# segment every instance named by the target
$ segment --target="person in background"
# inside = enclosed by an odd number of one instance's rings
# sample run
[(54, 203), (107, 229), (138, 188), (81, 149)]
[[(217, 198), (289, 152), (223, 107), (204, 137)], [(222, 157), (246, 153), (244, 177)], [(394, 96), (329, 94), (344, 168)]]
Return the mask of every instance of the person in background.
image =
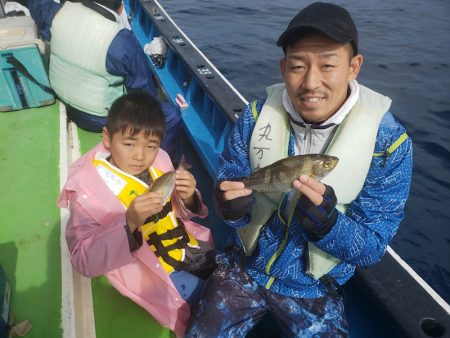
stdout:
[[(208, 212), (196, 187), (196, 181), (193, 175), (180, 165), (175, 174), (175, 187), (172, 194), (166, 198), (159, 191), (149, 191), (149, 185), (164, 174), (174, 170), (171, 160), (167, 153), (159, 147), (165, 128), (164, 115), (159, 104), (150, 94), (143, 92), (131, 92), (117, 99), (111, 107), (103, 133), (103, 142), (87, 153), (74, 163), (57, 203), (60, 208), (70, 207), (70, 217), (66, 230), (66, 238), (73, 267), (84, 276), (92, 277), (104, 274), (117, 290), (144, 308), (159, 322), (182, 337), (190, 314), (190, 305), (196, 304), (205, 282), (215, 267), (215, 253), (210, 232), (207, 228), (191, 221), (192, 217), (206, 217)], [(169, 185), (162, 190), (170, 190)]]
[[(305, 7), (293, 18), (277, 41), (285, 53), (280, 62), (280, 70), (284, 82), (267, 88), (267, 98), (253, 101), (239, 118), (230, 134), (220, 158), (215, 193), (218, 211), (229, 226), (234, 229), (230, 248), (218, 257), (218, 267), (208, 280), (201, 299), (192, 316), (185, 337), (244, 337), (265, 314), (271, 312), (285, 337), (346, 337), (348, 333), (341, 287), (354, 273), (356, 267), (364, 267), (380, 261), (403, 218), (405, 204), (409, 193), (412, 167), (412, 141), (390, 111), (391, 99), (358, 83), (356, 79), (363, 62), (363, 56), (359, 53), (357, 28), (347, 10), (334, 4), (318, 2)], [(247, 177), (255, 170), (288, 156), (323, 153), (339, 157), (337, 167), (321, 181), (304, 175), (293, 181), (293, 192), (265, 194), (248, 189), (238, 180)]]
[[(28, 7), (42, 37), (50, 43), (50, 54), (49, 77), (52, 88), (66, 105), (68, 117), (81, 128), (89, 131), (100, 132), (105, 123), (108, 111), (113, 101), (127, 91), (142, 90), (157, 98), (157, 89), (152, 75), (150, 62), (130, 28), (122, 0), (106, 0), (56, 3), (52, 0), (28, 0)], [(167, 132), (161, 145), (171, 156), (175, 155), (178, 144), (181, 124), (181, 114), (178, 107), (170, 103), (161, 102), (166, 118)]]

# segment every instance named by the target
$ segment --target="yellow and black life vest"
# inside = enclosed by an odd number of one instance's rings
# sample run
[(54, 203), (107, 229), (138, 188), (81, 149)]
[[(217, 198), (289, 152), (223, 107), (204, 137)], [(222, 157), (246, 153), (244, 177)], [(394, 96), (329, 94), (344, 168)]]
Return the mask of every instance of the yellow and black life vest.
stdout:
[[(168, 201), (164, 201), (164, 206), (162, 211), (148, 218), (141, 227), (141, 231), (144, 239), (148, 244), (151, 249), (159, 259), (165, 270), (169, 274), (174, 271), (185, 258), (185, 249), (187, 246), (194, 247), (198, 247), (198, 242), (192, 235), (187, 232), (182, 222), (175, 216), (169, 196)], [(109, 188), (119, 199), (126, 209), (130, 206), (135, 197), (149, 191), (149, 188), (147, 184), (135, 177), (126, 173), (109, 163), (105, 158), (110, 154), (98, 153), (93, 160), (93, 165), (96, 167), (97, 171)], [(153, 167), (149, 167), (149, 172), (153, 181), (164, 173)]]

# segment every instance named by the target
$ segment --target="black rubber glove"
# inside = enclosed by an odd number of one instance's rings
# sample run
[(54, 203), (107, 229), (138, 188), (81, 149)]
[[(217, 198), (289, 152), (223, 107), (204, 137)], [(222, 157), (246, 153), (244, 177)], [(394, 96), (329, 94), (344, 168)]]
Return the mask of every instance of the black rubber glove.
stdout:
[(337, 201), (333, 188), (330, 186), (326, 185), (326, 190), (323, 196), (323, 201), (320, 205), (316, 206), (304, 195), (299, 198), (295, 212), (295, 215), (300, 225), (312, 241), (317, 241), (323, 238), (332, 228), (336, 222), (338, 216), (338, 212), (335, 208)]
[(218, 208), (223, 219), (226, 220), (236, 220), (243, 217), (251, 211), (251, 207), (255, 200), (253, 191), (251, 195), (241, 197), (231, 200), (224, 200), (224, 193), (219, 187), (220, 181), (216, 187), (215, 192), (215, 196)]

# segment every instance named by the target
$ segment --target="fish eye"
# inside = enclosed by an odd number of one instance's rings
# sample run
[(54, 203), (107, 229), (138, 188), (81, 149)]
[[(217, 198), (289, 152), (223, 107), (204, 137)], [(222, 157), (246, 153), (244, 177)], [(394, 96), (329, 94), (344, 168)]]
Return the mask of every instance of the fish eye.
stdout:
[(324, 163), (324, 168), (327, 169), (331, 168), (332, 164), (333, 163), (329, 160), (326, 160)]

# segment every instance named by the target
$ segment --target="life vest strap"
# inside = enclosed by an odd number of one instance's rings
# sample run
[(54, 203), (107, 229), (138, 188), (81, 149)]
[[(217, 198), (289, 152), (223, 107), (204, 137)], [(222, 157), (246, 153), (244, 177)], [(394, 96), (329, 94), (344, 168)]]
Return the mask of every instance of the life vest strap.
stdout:
[(376, 157), (384, 157), (386, 158), (390, 156), (402, 143), (408, 139), (408, 136), (406, 132), (405, 132), (394, 142), (392, 144), (386, 151), (382, 152), (374, 153), (373, 156)]
[[(154, 252), (157, 257), (161, 257), (163, 261), (177, 270), (177, 268), (181, 262), (175, 259), (169, 255), (169, 252), (173, 250), (186, 248), (186, 247), (190, 240), (183, 223), (178, 219), (179, 225), (175, 228), (167, 231), (161, 234), (157, 234), (156, 232), (151, 233), (148, 238), (147, 243), (154, 246), (156, 250)], [(165, 247), (162, 243), (163, 240), (169, 240), (172, 239), (179, 239), (174, 243)]]
[(258, 118), (258, 116), (259, 114), (257, 110), (257, 100), (254, 100), (252, 103), (251, 108), (252, 114), (254, 118), (255, 122)]
[(160, 220), (166, 217), (168, 213), (172, 211), (172, 205), (171, 201), (168, 201), (163, 207), (163, 209), (159, 212), (147, 218), (144, 222), (144, 224), (146, 224), (152, 222), (156, 223)]

